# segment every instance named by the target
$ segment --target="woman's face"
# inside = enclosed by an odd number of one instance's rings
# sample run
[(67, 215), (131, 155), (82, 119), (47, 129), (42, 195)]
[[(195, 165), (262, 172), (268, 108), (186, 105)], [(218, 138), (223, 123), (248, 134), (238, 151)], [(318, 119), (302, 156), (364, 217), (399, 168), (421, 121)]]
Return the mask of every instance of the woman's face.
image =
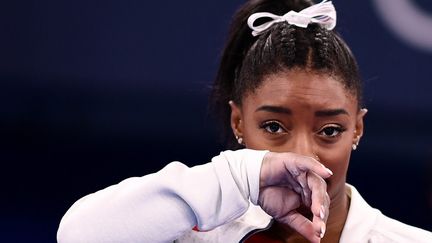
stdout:
[(332, 200), (339, 195), (344, 194), (346, 175), (353, 144), (361, 137), (363, 130), (363, 118), (365, 111), (359, 111), (356, 97), (346, 90), (341, 83), (330, 76), (317, 74), (298, 69), (266, 76), (263, 83), (254, 91), (243, 97), (241, 107), (231, 102), (232, 111), (231, 118), (231, 124), (235, 135), (242, 137), (246, 148), (261, 150), (269, 150), (273, 152), (291, 152), (315, 158), (333, 171), (334, 175), (328, 180), (328, 192)]

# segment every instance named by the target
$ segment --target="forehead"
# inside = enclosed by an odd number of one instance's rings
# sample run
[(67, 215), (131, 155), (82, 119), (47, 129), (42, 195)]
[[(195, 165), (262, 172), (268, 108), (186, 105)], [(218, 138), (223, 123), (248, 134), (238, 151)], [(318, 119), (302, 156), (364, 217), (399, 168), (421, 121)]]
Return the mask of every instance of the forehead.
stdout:
[(266, 76), (261, 84), (256, 90), (245, 97), (244, 101), (251, 102), (256, 105), (260, 105), (264, 104), (269, 105), (301, 106), (303, 108), (312, 108), (316, 109), (327, 108), (340, 108), (344, 107), (348, 109), (357, 106), (357, 102), (353, 94), (346, 90), (341, 82), (329, 75), (310, 72), (303, 70), (291, 70)]

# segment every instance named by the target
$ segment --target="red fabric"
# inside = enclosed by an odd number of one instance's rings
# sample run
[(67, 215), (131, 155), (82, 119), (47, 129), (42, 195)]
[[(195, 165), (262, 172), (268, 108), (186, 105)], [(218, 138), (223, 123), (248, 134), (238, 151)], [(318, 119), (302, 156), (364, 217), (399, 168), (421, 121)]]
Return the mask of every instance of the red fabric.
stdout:
[(199, 226), (195, 226), (191, 229), (194, 231), (199, 232), (208, 232), (206, 231), (201, 230), (197, 227)]
[(253, 235), (244, 242), (247, 243), (282, 243), (282, 241), (274, 239), (269, 237), (265, 234), (263, 232), (259, 232), (259, 233)]

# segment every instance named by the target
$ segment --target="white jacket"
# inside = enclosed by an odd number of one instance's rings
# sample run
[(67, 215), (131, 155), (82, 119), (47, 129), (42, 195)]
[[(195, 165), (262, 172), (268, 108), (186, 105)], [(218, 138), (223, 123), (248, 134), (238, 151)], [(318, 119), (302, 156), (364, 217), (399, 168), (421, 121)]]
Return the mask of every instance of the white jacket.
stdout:
[[(226, 151), (213, 158), (211, 163), (189, 168), (178, 162), (171, 163), (160, 171), (143, 177), (129, 178), (118, 184), (89, 195), (76, 202), (62, 218), (57, 234), (58, 243), (101, 242), (189, 242), (241, 242), (253, 233), (270, 225), (272, 218), (256, 206), (259, 192), (259, 177), (262, 160), (267, 151), (244, 150)], [(423, 242), (432, 243), (432, 233), (399, 222), (389, 218), (367, 204), (353, 186), (347, 185), (350, 193), (351, 201), (347, 220), (339, 243)], [(192, 230), (196, 226), (200, 232)]]

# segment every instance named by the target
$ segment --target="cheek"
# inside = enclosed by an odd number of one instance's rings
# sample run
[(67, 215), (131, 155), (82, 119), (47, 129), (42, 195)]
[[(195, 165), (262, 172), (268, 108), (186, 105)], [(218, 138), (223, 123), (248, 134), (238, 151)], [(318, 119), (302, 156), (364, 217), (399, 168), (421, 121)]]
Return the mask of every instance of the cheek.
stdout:
[(340, 175), (345, 175), (347, 170), (350, 158), (351, 152), (351, 146), (338, 146), (340, 147), (336, 147), (331, 150), (324, 152), (320, 153), (319, 155), (321, 162), (322, 163), (327, 167), (331, 169), (335, 174)]
[(252, 117), (246, 117), (245, 121), (242, 128), (243, 130), (244, 141), (247, 148), (251, 149), (260, 150), (272, 150), (272, 146), (269, 146), (269, 145), (264, 138), (263, 135), (262, 131), (259, 129), (258, 124), (255, 123)]
[(265, 142), (265, 140), (260, 137), (259, 134), (255, 133), (251, 133), (245, 132), (245, 143), (247, 148), (257, 150), (270, 150), (274, 152), (284, 152), (282, 151), (278, 151), (274, 149)]
[(321, 161), (325, 166), (332, 170), (334, 174), (331, 178), (334, 183), (345, 183), (346, 176), (349, 164), (352, 148), (353, 140), (354, 122), (353, 122), (346, 126), (348, 130), (343, 133), (341, 139), (337, 143), (330, 147), (326, 148), (322, 148), (318, 151), (317, 151)]
[(269, 139), (269, 134), (266, 134), (262, 129), (258, 128), (258, 125), (252, 124), (248, 123), (250, 124), (245, 124), (244, 131), (244, 140), (245, 144), (248, 149), (261, 150), (269, 150), (273, 152), (285, 152), (290, 151), (284, 143), (282, 142), (273, 141)]
[(322, 163), (331, 170), (335, 174), (329, 178), (328, 183), (328, 191), (331, 197), (335, 195), (344, 188), (346, 180), (346, 176), (349, 164), (350, 157), (351, 153), (351, 143), (349, 144), (344, 144), (326, 151), (322, 151), (319, 156)]

